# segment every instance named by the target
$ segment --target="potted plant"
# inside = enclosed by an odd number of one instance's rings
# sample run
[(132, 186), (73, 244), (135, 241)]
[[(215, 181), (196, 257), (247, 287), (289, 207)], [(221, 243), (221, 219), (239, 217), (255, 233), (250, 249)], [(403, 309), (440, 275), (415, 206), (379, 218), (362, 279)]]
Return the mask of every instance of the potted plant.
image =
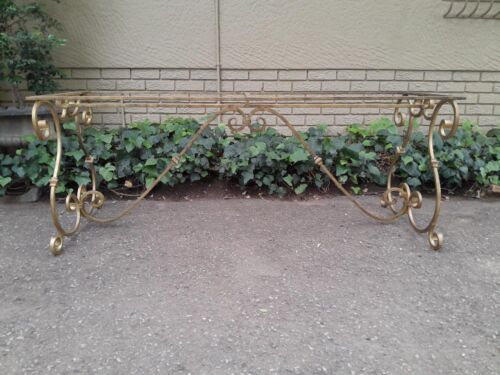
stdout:
[[(54, 48), (65, 44), (65, 40), (56, 37), (52, 32), (62, 29), (60, 23), (49, 15), (38, 2), (33, 2), (6, 0), (0, 0), (0, 89), (8, 89), (11, 94), (10, 106), (4, 106), (0, 102), (0, 154), (12, 154), (16, 148), (24, 144), (25, 135), (33, 133), (31, 122), (31, 106), (25, 106), (22, 90), (39, 94), (55, 91), (56, 86), (55, 79), (62, 76), (61, 71), (52, 63), (52, 52)], [(36, 201), (42, 192), (36, 187), (29, 186), (27, 178), (16, 181), (10, 181), (6, 187), (7, 180), (0, 175), (2, 189), (6, 195), (2, 200), (15, 201)]]
[(11, 106), (0, 108), (0, 147), (16, 147), (22, 144), (24, 134), (32, 134), (31, 121), (31, 108), (25, 105), (22, 90), (39, 94), (55, 91), (56, 86), (55, 79), (62, 76), (61, 71), (52, 63), (52, 52), (54, 48), (65, 44), (65, 40), (56, 37), (52, 32), (62, 29), (60, 23), (51, 17), (38, 2), (18, 2), (11, 0), (0, 0), (0, 78), (1, 86), (11, 91)]

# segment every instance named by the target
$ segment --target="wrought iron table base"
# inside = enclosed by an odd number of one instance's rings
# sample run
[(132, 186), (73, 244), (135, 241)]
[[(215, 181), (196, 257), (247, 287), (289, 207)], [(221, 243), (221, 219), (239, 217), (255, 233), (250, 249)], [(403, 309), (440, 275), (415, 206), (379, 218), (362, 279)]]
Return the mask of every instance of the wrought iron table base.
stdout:
[[(443, 140), (453, 137), (459, 124), (459, 109), (455, 97), (412, 93), (390, 93), (386, 94), (372, 93), (231, 93), (206, 95), (208, 93), (174, 93), (166, 95), (140, 95), (134, 94), (106, 95), (97, 91), (35, 96), (28, 98), (35, 101), (32, 112), (32, 120), (35, 133), (40, 140), (49, 140), (50, 128), (49, 122), (38, 117), (39, 108), (45, 107), (50, 111), (57, 145), (54, 169), (50, 182), (50, 206), (52, 219), (57, 234), (51, 238), (49, 248), (54, 255), (58, 255), (62, 250), (65, 237), (70, 237), (78, 232), (82, 218), (101, 224), (111, 223), (123, 217), (141, 202), (173, 168), (182, 163), (184, 156), (207, 127), (220, 116), (232, 115), (227, 124), (233, 132), (250, 129), (252, 123), (257, 123), (260, 131), (268, 126), (264, 115), (275, 115), (291, 132), (310, 155), (316, 165), (351, 202), (370, 218), (386, 223), (394, 222), (407, 214), (411, 226), (418, 232), (427, 234), (431, 248), (438, 250), (443, 244), (443, 235), (436, 230), (441, 209), (441, 188), (438, 170), (439, 164), (434, 155), (433, 134), (436, 129)], [(139, 107), (191, 107), (215, 108), (215, 110), (200, 127), (181, 151), (172, 158), (164, 170), (140, 196), (125, 208), (107, 219), (95, 215), (105, 205), (105, 197), (97, 188), (97, 177), (93, 158), (85, 147), (83, 135), (84, 128), (91, 125), (93, 108), (111, 107), (116, 108)], [(387, 187), (381, 198), (381, 206), (390, 211), (385, 215), (374, 214), (362, 205), (338, 180), (294, 127), (278, 109), (289, 108), (353, 108), (394, 108), (394, 121), (397, 126), (404, 129), (403, 142), (397, 149), (391, 160), (388, 173)], [(434, 208), (433, 215), (427, 225), (419, 226), (415, 219), (415, 213), (422, 205), (422, 195), (417, 191), (412, 191), (407, 183), (393, 187), (393, 181), (396, 164), (406, 150), (417, 118), (429, 119), (428, 138), (428, 153), (435, 187)], [(75, 121), (76, 133), (91, 176), (90, 188), (81, 184), (76, 193), (68, 194), (65, 201), (65, 210), (75, 215), (74, 225), (70, 228), (63, 227), (57, 207), (56, 195), (62, 155), (62, 124), (66, 121)], [(446, 114), (450, 119), (437, 120), (444, 105), (452, 107)], [(242, 117), (241, 125), (237, 124), (237, 117)]]

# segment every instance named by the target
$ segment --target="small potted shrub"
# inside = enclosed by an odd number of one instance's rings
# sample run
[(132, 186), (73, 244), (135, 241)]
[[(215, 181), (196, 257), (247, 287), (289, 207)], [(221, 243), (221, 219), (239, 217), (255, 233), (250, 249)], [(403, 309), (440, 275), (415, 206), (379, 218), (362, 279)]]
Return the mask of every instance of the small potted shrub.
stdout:
[[(61, 71), (55, 67), (52, 61), (52, 50), (58, 46), (64, 45), (65, 41), (55, 36), (52, 32), (61, 29), (61, 25), (47, 13), (39, 3), (33, 2), (6, 0), (0, 0), (0, 90), (6, 90), (11, 93), (7, 103), (5, 98), (0, 99), (0, 157), (13, 159), (15, 149), (25, 143), (24, 138), (27, 134), (33, 134), (31, 119), (31, 106), (24, 103), (23, 91), (32, 92), (39, 94), (47, 93), (56, 90), (56, 79), (62, 76)], [(0, 172), (0, 195), (7, 195), (1, 200), (6, 201), (34, 201), (38, 199), (41, 193), (39, 188), (31, 185), (28, 178), (13, 179), (3, 176)], [(9, 168), (9, 163), (3, 160), (1, 168)], [(43, 112), (39, 113), (43, 118)]]
[(61, 29), (61, 25), (54, 19), (48, 15), (40, 4), (36, 2), (25, 2), (9, 0), (0, 0), (0, 89), (10, 91), (10, 103), (2, 103), (10, 105), (0, 107), (0, 147), (16, 147), (22, 144), (24, 134), (32, 134), (31, 119), (31, 107), (25, 105), (21, 89), (40, 94), (54, 91), (56, 87), (55, 79), (61, 76), (61, 71), (52, 63), (52, 52), (54, 48), (65, 44), (65, 40), (56, 37), (52, 32)]

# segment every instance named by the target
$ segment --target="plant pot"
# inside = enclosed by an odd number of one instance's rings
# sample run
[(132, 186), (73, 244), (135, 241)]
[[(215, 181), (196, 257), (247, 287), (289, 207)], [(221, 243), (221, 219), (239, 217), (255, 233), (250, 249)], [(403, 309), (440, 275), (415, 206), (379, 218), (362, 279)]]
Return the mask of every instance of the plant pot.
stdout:
[[(26, 144), (24, 137), (27, 135), (34, 134), (31, 116), (32, 107), (30, 106), (20, 108), (14, 107), (0, 108), (0, 147), (10, 147), (14, 148), (22, 146)], [(44, 118), (48, 116), (48, 112), (45, 108), (41, 108), (38, 113), (40, 118)]]
[(0, 203), (30, 203), (38, 201), (42, 195), (43, 189), (34, 185), (29, 185), (25, 179), (21, 181), (15, 182), (8, 185), (7, 190), (5, 196), (0, 197)]

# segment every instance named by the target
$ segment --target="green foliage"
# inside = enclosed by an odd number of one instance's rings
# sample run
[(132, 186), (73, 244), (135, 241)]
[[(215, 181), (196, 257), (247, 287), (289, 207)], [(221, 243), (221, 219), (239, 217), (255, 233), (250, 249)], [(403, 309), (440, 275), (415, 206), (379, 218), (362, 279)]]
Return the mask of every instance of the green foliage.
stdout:
[(220, 162), (219, 173), (221, 177), (230, 178), (237, 178), (242, 186), (253, 184), (265, 188), (272, 194), (284, 195), (288, 189), (295, 190), (298, 195), (305, 191), (311, 180), (310, 173), (313, 169), (313, 164), (308, 155), (298, 141), (292, 137), (286, 137), (277, 133), (275, 129), (269, 128), (263, 132), (253, 133), (245, 135), (238, 135), (226, 142)]
[[(231, 144), (226, 146), (221, 161), (221, 168), (219, 172), (226, 177), (237, 177), (242, 185), (246, 185), (251, 182), (268, 188), (269, 193), (285, 194), (287, 190), (292, 190), (297, 194), (304, 192), (310, 185), (322, 189), (327, 189), (330, 183), (330, 179), (316, 168), (309, 155), (295, 138), (289, 137), (279, 134), (275, 130), (271, 129), (263, 133), (256, 133), (236, 138)], [(382, 185), (387, 181), (382, 172), (383, 167), (388, 161), (386, 142), (391, 142), (390, 149), (402, 142), (401, 137), (397, 133), (397, 129), (387, 120), (381, 120), (366, 128), (355, 126), (349, 127), (346, 135), (331, 137), (326, 136), (326, 126), (313, 127), (301, 134), (312, 150), (322, 158), (325, 165), (334, 173), (341, 183), (347, 183), (354, 186), (353, 192), (359, 195), (360, 191), (356, 186), (367, 183), (372, 182)], [(248, 154), (249, 150), (253, 149), (256, 142), (268, 146), (257, 155)]]
[[(113, 139), (104, 139), (101, 143), (108, 145), (109, 151), (114, 150), (113, 158), (116, 166), (112, 183), (107, 183), (112, 187), (117, 187), (125, 179), (149, 187), (160, 174), (173, 157), (183, 149), (191, 137), (200, 126), (195, 120), (172, 118), (159, 125), (154, 125), (147, 121), (133, 124), (128, 127), (117, 132)], [(192, 182), (197, 181), (208, 176), (213, 169), (217, 161), (216, 156), (220, 153), (219, 146), (219, 141), (222, 137), (222, 130), (218, 128), (205, 129), (201, 136), (182, 160), (179, 166), (175, 168), (161, 179), (161, 183), (172, 186), (188, 181)], [(93, 148), (98, 148), (99, 142)], [(107, 133), (100, 133), (105, 137)]]
[[(300, 143), (295, 138), (285, 136), (270, 128), (264, 131), (230, 136), (222, 126), (206, 129), (178, 166), (161, 178), (161, 183), (172, 186), (188, 181), (192, 182), (216, 175), (224, 179), (234, 179), (244, 188), (254, 185), (280, 197), (288, 192), (301, 194), (312, 188), (328, 190), (330, 181), (315, 165)], [(161, 124), (153, 124), (148, 121), (132, 124), (127, 128), (98, 130), (93, 128), (85, 130), (85, 145), (94, 157), (99, 184), (113, 189), (131, 185), (149, 187), (173, 157), (180, 152), (200, 125), (194, 120), (172, 118)], [(398, 130), (388, 119), (382, 119), (364, 127), (354, 125), (347, 128), (346, 134), (332, 137), (326, 135), (326, 126), (312, 127), (301, 134), (312, 150), (322, 158), (324, 163), (341, 182), (348, 184), (353, 194), (361, 194), (363, 186), (370, 183), (381, 185), (386, 183), (385, 174), (396, 147), (403, 142)], [(464, 123), (451, 140), (443, 141), (436, 133), (433, 139), (437, 158), (440, 162), (440, 172), (442, 187), (449, 190), (474, 186), (481, 188), (499, 184), (500, 168), (500, 133), (490, 130), (490, 136), (484, 135), (470, 123)], [(24, 180), (39, 186), (46, 186), (54, 169), (55, 141), (42, 142), (30, 136), (26, 147), (18, 149), (15, 155), (0, 154), (0, 196), (10, 184)], [(433, 188), (433, 178), (429, 163), (426, 136), (415, 128), (406, 152), (397, 163), (396, 177), (419, 189)], [(74, 124), (64, 124), (63, 153), (58, 192), (67, 192), (90, 182), (90, 173), (84, 162), (84, 153), (79, 146)]]
[(0, 81), (5, 81), (12, 86), (15, 98), (20, 106), (22, 100), (17, 89), (22, 82), (26, 80), (28, 89), (38, 94), (53, 91), (56, 87), (54, 79), (62, 75), (52, 62), (51, 52), (56, 47), (65, 44), (65, 40), (56, 37), (51, 31), (61, 29), (60, 24), (46, 13), (40, 4), (34, 3), (18, 3), (11, 0), (0, 0)]
[[(85, 144), (91, 154), (95, 156), (95, 165), (99, 184), (104, 184), (111, 189), (123, 187), (125, 183), (137, 186), (149, 186), (163, 170), (174, 155), (181, 151), (200, 125), (193, 120), (174, 118), (160, 124), (152, 124), (148, 121), (131, 124), (128, 128), (100, 130), (92, 128), (85, 130)], [(12, 181), (27, 179), (37, 186), (46, 186), (53, 171), (56, 148), (55, 141), (41, 142), (33, 136), (28, 136), (28, 146), (17, 150), (16, 155), (0, 154), (0, 196), (4, 194), (6, 185)], [(223, 129), (206, 129), (198, 140), (184, 157), (181, 164), (161, 179), (162, 183), (172, 186), (188, 181), (194, 182), (206, 177), (216, 169)], [(76, 189), (79, 185), (90, 183), (90, 173), (84, 162), (84, 154), (80, 148), (77, 137), (74, 132), (75, 128), (74, 124), (64, 124), (65, 135), (63, 139), (63, 155), (59, 177), (58, 192), (68, 192)]]

